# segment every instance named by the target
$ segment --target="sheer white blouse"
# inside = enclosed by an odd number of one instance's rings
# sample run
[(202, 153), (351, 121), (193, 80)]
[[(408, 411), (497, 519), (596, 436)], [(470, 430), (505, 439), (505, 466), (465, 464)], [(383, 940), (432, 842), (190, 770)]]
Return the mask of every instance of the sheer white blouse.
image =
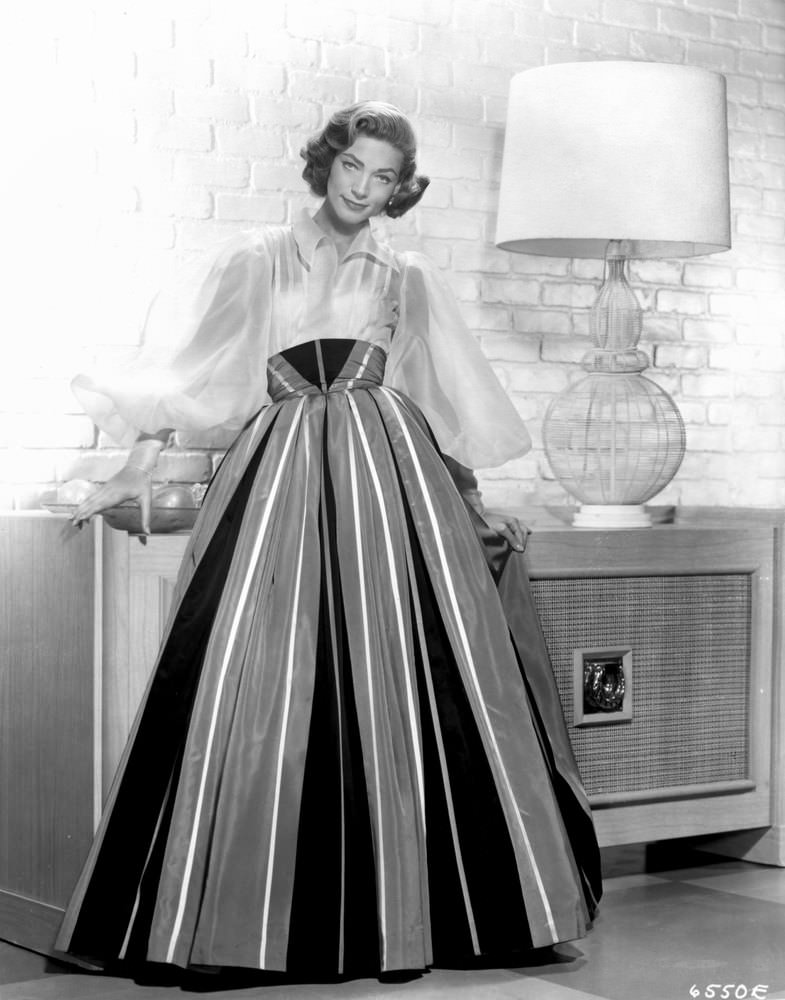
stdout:
[(96, 423), (121, 445), (130, 446), (141, 431), (153, 433), (165, 427), (203, 434), (217, 443), (227, 443), (260, 408), (268, 404), (266, 366), (269, 358), (282, 350), (313, 339), (350, 338), (377, 343), (389, 353), (384, 383), (408, 395), (423, 411), (443, 452), (470, 468), (496, 466), (529, 450), (530, 440), (526, 428), (464, 322), (454, 298), (442, 275), (425, 256), (412, 252), (399, 253), (376, 241), (366, 223), (341, 258), (333, 242), (305, 211), (293, 225), (247, 231), (225, 242), (202, 268), (198, 280), (160, 294), (149, 312), (141, 354), (125, 371), (75, 377), (73, 391)]

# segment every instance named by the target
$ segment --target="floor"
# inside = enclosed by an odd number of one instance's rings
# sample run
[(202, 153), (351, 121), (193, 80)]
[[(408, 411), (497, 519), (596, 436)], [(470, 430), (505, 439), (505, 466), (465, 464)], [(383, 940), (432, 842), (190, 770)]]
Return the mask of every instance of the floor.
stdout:
[(367, 979), (328, 985), (248, 985), (232, 989), (208, 976), (186, 985), (140, 982), (100, 975), (89, 975), (0, 942), (0, 1000), (178, 1000), (199, 996), (214, 1000), (363, 1000), (394, 997), (407, 1000), (443, 1000), (454, 997), (469, 1000), (682, 1000), (690, 997), (785, 1000), (785, 869), (762, 867), (697, 851), (688, 845), (639, 846), (604, 850), (605, 894), (600, 917), (588, 938), (534, 956), (522, 967), (462, 970), (434, 970), (406, 981), (382, 982)]

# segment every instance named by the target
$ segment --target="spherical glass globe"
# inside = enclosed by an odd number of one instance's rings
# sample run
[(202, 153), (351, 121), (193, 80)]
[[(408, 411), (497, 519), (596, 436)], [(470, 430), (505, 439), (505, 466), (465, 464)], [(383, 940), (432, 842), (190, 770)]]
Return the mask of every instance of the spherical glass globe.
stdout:
[(600, 505), (643, 504), (667, 485), (678, 470), (685, 452), (685, 429), (680, 413), (668, 393), (638, 372), (590, 373), (552, 400), (546, 414), (543, 427), (545, 451), (555, 476), (563, 487), (583, 504)]

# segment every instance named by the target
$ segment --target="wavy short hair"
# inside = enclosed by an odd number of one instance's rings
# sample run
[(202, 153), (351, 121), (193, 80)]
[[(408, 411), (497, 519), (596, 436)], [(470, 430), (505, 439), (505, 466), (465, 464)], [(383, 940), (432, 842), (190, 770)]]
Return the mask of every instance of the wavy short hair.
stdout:
[(327, 181), (335, 157), (353, 144), (359, 134), (385, 141), (403, 154), (403, 161), (397, 190), (388, 203), (384, 211), (392, 219), (404, 214), (419, 201), (429, 183), (429, 178), (416, 172), (416, 138), (408, 118), (395, 106), (381, 102), (364, 101), (335, 112), (321, 131), (310, 139), (300, 153), (306, 164), (301, 174), (315, 196), (324, 197), (327, 192)]

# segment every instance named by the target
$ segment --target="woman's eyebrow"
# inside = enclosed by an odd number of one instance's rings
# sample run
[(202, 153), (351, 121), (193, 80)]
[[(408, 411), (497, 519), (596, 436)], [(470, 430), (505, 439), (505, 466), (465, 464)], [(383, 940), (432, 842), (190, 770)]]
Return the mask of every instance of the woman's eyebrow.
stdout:
[[(346, 151), (344, 151), (342, 155), (350, 159), (359, 166), (364, 167), (365, 165), (358, 157)], [(378, 173), (393, 173), (397, 178), (398, 173), (395, 169), (390, 167), (391, 168), (381, 168), (374, 172)]]

